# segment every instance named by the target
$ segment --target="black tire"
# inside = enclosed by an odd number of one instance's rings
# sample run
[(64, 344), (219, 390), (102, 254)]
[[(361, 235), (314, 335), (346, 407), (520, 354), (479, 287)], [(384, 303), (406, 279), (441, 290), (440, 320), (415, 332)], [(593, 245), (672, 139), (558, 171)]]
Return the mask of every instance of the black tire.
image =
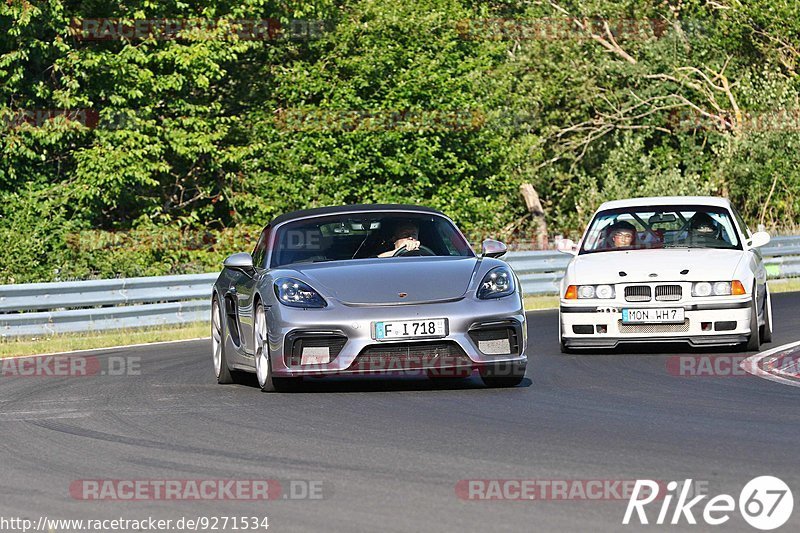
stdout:
[[(254, 332), (254, 360), (256, 371), (256, 379), (259, 386), (263, 392), (290, 392), (299, 389), (302, 383), (302, 378), (282, 378), (274, 376), (272, 370), (268, 347), (266, 343), (267, 337), (266, 335), (267, 331), (266, 318), (263, 305), (259, 302), (255, 309), (253, 334)], [(267, 352), (265, 356), (264, 352), (265, 348)], [(267, 365), (263, 368), (261, 365)]]
[(758, 322), (758, 303), (756, 286), (754, 284), (751, 308), (750, 329), (751, 333), (745, 347), (746, 351), (759, 351), (761, 342), (760, 335), (760, 328)]
[(767, 291), (765, 301), (763, 313), (765, 324), (761, 328), (760, 334), (762, 343), (771, 343), (773, 335), (772, 328), (772, 315), (771, 298), (768, 286), (766, 290)]
[(302, 378), (279, 378), (270, 376), (269, 383), (260, 386), (262, 392), (276, 392), (281, 393), (296, 392), (300, 390), (303, 382)]
[(215, 376), (219, 384), (229, 384), (234, 383), (233, 376), (228, 366), (225, 349), (227, 332), (225, 322), (225, 318), (219, 300), (215, 294), (212, 302), (211, 323), (212, 345), (212, 360)]
[(514, 387), (520, 384), (524, 380), (527, 363), (515, 363), (504, 363), (483, 367), (480, 372), (482, 380), (485, 386), (493, 388), (505, 388)]

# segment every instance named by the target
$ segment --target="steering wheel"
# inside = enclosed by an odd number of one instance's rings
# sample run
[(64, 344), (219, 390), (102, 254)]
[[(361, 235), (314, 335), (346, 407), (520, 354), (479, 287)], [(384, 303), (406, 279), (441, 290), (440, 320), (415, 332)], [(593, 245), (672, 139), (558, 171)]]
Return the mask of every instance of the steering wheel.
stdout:
[(435, 252), (426, 246), (420, 245), (419, 249), (410, 251), (404, 246), (403, 246), (395, 251), (392, 257), (413, 256), (434, 256), (437, 254)]

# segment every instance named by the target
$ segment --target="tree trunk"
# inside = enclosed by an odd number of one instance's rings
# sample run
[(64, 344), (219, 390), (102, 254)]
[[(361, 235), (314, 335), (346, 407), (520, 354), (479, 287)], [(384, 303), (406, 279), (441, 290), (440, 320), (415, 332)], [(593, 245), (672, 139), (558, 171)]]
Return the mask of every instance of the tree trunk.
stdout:
[(548, 242), (547, 224), (545, 218), (545, 213), (537, 192), (533, 186), (529, 183), (523, 183), (520, 187), (520, 193), (525, 201), (528, 210), (534, 219), (535, 229), (535, 234), (533, 240), (537, 249), (546, 249)]

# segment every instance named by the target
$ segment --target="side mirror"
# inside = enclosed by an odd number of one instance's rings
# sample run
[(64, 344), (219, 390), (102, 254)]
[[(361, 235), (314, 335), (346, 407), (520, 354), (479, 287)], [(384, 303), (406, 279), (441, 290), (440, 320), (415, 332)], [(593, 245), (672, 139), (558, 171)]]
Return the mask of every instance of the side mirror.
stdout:
[(570, 239), (562, 239), (557, 242), (556, 248), (559, 252), (571, 255), (577, 255), (577, 244)]
[(507, 246), (503, 243), (499, 241), (491, 239), (487, 239), (482, 242), (482, 248), (481, 257), (493, 257), (495, 258), (503, 256), (507, 251)]
[(223, 264), (225, 268), (244, 271), (244, 272), (251, 271), (254, 269), (252, 257), (249, 253), (243, 252), (230, 255), (225, 259)]
[(762, 247), (766, 245), (770, 242), (771, 238), (767, 232), (763, 231), (758, 231), (752, 235), (750, 240), (747, 244), (752, 248), (758, 248)]

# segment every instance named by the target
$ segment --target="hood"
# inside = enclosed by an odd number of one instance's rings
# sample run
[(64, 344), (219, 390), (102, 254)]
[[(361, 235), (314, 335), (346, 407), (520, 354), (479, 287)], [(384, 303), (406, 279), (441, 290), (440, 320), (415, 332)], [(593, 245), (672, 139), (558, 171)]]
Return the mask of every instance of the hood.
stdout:
[[(474, 272), (480, 261), (475, 257), (408, 257), (345, 261), (333, 263), (315, 263), (293, 266), (292, 270), (300, 274), (299, 278), (305, 280), (325, 296), (330, 295), (346, 304), (400, 304), (427, 303), (463, 297), (471, 284)], [(405, 297), (400, 298), (399, 293), (407, 293)]]
[[(732, 280), (737, 266), (744, 253), (740, 250), (694, 249), (674, 249), (638, 250), (593, 253), (580, 255), (574, 259), (570, 267), (573, 282), (581, 284), (630, 283), (672, 281), (705, 281)], [(627, 276), (620, 276), (621, 270)], [(689, 271), (685, 274), (680, 273), (685, 270)]]

